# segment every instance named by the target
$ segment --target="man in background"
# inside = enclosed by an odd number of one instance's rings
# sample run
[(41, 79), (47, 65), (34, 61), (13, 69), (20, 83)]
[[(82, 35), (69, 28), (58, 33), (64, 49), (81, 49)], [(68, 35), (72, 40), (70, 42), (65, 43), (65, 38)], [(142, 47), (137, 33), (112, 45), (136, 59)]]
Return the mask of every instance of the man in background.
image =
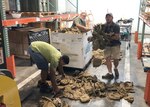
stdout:
[(86, 26), (86, 21), (85, 21), (87, 16), (86, 12), (82, 12), (79, 17), (75, 18), (75, 21), (74, 19), (72, 27), (76, 27), (82, 32), (86, 32), (92, 30), (90, 29)]

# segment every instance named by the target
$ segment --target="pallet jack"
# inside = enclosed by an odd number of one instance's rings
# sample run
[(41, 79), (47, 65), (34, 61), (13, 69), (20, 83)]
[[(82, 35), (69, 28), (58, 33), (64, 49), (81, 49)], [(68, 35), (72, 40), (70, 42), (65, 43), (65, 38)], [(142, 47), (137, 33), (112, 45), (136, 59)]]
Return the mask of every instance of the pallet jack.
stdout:
[(0, 73), (0, 107), (21, 107), (21, 103), (19, 95), (19, 93), (16, 82), (14, 81), (10, 72), (11, 71), (5, 70), (1, 70)]

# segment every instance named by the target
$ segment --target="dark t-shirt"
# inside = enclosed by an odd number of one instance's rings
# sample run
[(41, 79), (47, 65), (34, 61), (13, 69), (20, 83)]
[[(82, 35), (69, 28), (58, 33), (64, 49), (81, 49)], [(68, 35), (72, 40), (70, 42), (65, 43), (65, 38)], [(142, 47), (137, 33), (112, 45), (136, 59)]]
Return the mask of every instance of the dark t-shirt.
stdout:
[[(103, 27), (103, 31), (106, 33), (114, 33), (117, 34), (115, 33), (120, 34), (120, 29), (119, 25), (118, 25), (113, 22), (111, 25), (104, 24)], [(120, 40), (111, 40), (110, 43), (109, 47), (110, 46), (114, 46), (121, 45), (121, 44)]]

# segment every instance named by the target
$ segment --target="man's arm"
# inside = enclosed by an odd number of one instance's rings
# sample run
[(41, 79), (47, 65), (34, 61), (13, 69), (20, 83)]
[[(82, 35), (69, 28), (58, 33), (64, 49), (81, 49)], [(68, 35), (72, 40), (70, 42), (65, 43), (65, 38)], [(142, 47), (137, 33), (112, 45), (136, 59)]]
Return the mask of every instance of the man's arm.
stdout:
[(81, 31), (86, 32), (92, 30), (80, 24), (76, 23), (76, 25)]
[(80, 24), (80, 18), (78, 18), (74, 20), (74, 22), (77, 28), (79, 28), (81, 31), (86, 32), (92, 30), (88, 28), (87, 27)]
[(56, 71), (56, 69), (52, 67), (50, 67), (50, 69), (49, 74), (51, 75), (49, 75), (51, 79), (52, 85), (54, 89), (55, 92), (58, 92), (59, 90), (57, 86), (55, 73)]
[(113, 40), (119, 40), (120, 38), (120, 29), (119, 25), (115, 25), (114, 29), (114, 33), (111, 38)]
[(116, 33), (110, 37), (112, 38), (110, 39), (115, 40), (119, 40), (120, 38), (120, 34)]
[(61, 73), (62, 77), (65, 77), (64, 70), (63, 71), (63, 67), (60, 63), (58, 66), (58, 71), (60, 75)]

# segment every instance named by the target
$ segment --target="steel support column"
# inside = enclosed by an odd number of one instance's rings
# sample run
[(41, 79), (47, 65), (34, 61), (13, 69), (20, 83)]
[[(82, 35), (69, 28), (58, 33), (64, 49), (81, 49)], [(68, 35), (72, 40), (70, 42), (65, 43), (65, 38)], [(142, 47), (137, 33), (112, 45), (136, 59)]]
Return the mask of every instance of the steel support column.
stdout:
[[(1, 33), (3, 37), (4, 41), (3, 39), (4, 43), (4, 45), (6, 57), (9, 57), (10, 55), (9, 45), (8, 36), (8, 29), (4, 27), (3, 28), (1, 24), (1, 32), (3, 33)], [(4, 1), (5, 0), (0, 0), (0, 9), (1, 7), (0, 14), (1, 20), (0, 21), (5, 20), (6, 20), (5, 6)]]

